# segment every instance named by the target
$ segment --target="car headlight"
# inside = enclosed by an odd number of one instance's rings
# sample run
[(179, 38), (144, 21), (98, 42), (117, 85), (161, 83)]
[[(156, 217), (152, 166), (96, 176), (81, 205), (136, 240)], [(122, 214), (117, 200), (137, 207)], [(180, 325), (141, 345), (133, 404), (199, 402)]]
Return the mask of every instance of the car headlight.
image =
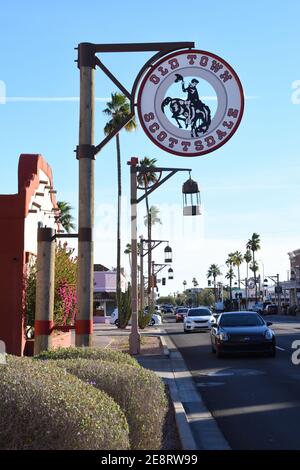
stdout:
[(265, 338), (268, 340), (272, 340), (273, 338), (273, 334), (271, 330), (267, 330), (265, 333)]
[(219, 339), (222, 341), (228, 341), (229, 339), (229, 335), (225, 332), (221, 332), (219, 335)]

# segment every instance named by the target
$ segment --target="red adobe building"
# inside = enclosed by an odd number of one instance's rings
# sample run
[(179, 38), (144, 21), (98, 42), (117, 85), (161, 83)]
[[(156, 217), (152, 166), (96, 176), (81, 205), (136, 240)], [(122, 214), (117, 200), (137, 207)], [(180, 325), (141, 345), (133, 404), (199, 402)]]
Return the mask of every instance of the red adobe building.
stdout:
[(37, 254), (37, 229), (38, 225), (57, 228), (55, 213), (57, 206), (53, 184), (52, 172), (50, 167), (41, 155), (35, 154), (22, 154), (19, 159), (18, 172), (18, 193), (9, 195), (0, 195), (0, 334), (0, 339), (6, 343), (6, 352), (10, 354), (23, 355), (25, 345), (24, 322), (24, 279), (31, 257)]

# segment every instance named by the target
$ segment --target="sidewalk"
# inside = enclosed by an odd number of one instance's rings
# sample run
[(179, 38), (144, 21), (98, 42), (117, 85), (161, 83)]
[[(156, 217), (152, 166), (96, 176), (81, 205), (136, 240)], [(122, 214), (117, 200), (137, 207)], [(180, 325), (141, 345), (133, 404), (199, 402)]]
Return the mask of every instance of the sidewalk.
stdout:
[[(218, 427), (217, 423), (209, 411), (204, 404), (199, 393), (196, 388), (192, 377), (180, 353), (175, 346), (162, 327), (149, 327), (141, 331), (141, 336), (155, 337), (160, 340), (162, 347), (157, 347), (155, 351), (151, 354), (142, 354), (136, 357), (138, 361), (143, 367), (155, 371), (169, 387), (171, 397), (174, 406), (176, 422), (183, 450), (229, 450), (230, 448)], [(116, 338), (124, 337), (126, 339), (130, 332), (130, 326), (125, 330), (120, 330), (112, 325), (96, 324), (94, 330), (94, 345), (97, 347), (109, 347)]]

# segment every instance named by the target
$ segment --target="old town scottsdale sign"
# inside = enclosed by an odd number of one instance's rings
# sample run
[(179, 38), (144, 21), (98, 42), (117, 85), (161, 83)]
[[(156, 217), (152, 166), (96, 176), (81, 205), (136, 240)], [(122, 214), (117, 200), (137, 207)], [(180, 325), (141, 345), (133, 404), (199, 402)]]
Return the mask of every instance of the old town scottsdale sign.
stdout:
[(181, 156), (201, 156), (213, 151), (225, 144), (235, 133), (240, 123), (244, 108), (244, 97), (241, 83), (237, 75), (230, 65), (221, 58), (209, 52), (194, 49), (175, 52), (163, 57), (159, 62), (155, 63), (144, 77), (139, 89), (138, 100), (138, 112), (140, 121), (147, 136), (158, 146), (169, 153)]

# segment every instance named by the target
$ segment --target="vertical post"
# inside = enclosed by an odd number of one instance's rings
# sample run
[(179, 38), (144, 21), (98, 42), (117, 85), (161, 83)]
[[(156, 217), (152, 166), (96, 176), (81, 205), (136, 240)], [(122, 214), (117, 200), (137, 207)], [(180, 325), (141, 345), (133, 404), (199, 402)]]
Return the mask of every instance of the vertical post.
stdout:
[(155, 304), (154, 300), (155, 280), (155, 271), (154, 266), (155, 264), (153, 260), (151, 263), (152, 264), (151, 275), (151, 305), (153, 308)]
[(140, 311), (143, 312), (144, 308), (144, 264), (143, 259), (144, 255), (143, 250), (143, 245), (144, 241), (142, 235), (140, 238)]
[(55, 257), (55, 229), (49, 228), (39, 227), (37, 234), (38, 238), (37, 259), (36, 303), (35, 326), (34, 355), (38, 355), (42, 351), (51, 349), (51, 335), (53, 328), (54, 293), (54, 279)]
[(138, 310), (137, 287), (137, 173), (136, 166), (138, 163), (138, 158), (132, 158), (130, 162), (131, 197), (131, 246), (132, 256), (131, 279), (131, 300), (132, 314), (131, 321), (132, 319), (131, 332), (129, 338), (129, 347), (131, 355), (135, 355), (140, 353), (140, 335), (138, 329)]
[(279, 279), (279, 274), (276, 275), (278, 290), (278, 314), (281, 314), (281, 292), (279, 292), (280, 288)]
[(93, 322), (93, 240), (92, 233), (94, 221), (94, 148), (93, 144), (94, 136), (94, 69), (95, 53), (93, 45), (88, 43), (83, 43), (79, 45), (79, 58), (78, 65), (80, 69), (80, 111), (79, 144), (77, 148), (77, 157), (79, 160), (79, 206), (78, 253), (78, 273), (77, 288), (78, 310), (75, 327), (76, 335), (76, 346), (91, 346), (92, 342)]

